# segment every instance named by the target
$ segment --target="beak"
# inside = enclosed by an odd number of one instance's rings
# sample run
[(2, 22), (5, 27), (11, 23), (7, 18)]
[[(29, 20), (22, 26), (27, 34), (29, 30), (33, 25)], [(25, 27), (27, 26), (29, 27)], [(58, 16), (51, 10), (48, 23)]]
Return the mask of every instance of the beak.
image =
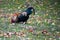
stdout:
[(35, 9), (33, 7), (33, 13), (35, 16)]

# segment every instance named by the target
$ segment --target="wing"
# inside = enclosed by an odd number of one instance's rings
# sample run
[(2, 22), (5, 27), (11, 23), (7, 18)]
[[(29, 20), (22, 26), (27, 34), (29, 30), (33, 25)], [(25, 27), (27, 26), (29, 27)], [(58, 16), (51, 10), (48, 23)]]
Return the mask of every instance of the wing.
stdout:
[(23, 16), (27, 16), (27, 12), (23, 12), (21, 13)]
[(29, 16), (27, 16), (27, 12), (23, 12), (21, 13), (17, 13), (13, 14), (13, 17), (12, 15), (11, 20), (12, 23), (15, 22), (13, 23), (18, 22), (16, 23), (20, 22), (24, 22), (28, 20)]
[(26, 22), (28, 20), (29, 16), (27, 16), (27, 12), (22, 12), (17, 18), (19, 23), (20, 22)]

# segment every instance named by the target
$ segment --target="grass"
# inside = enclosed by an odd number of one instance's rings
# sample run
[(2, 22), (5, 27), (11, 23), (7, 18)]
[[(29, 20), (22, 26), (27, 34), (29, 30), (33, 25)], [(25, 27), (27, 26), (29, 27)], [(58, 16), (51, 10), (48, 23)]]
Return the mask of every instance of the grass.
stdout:
[[(42, 6), (39, 6), (39, 5), (35, 4), (36, 5), (35, 8), (36, 8), (36, 15), (30, 15), (30, 17), (29, 20), (27, 21), (27, 24), (20, 24), (20, 23), (17, 24), (17, 23), (16, 24), (12, 24), (8, 21), (11, 19), (5, 17), (4, 18), (0, 18), (0, 34), (3, 34), (3, 33), (8, 33), (8, 32), (11, 32), (14, 33), (14, 32), (23, 32), (25, 34), (18, 36), (14, 34), (11, 35), (11, 37), (5, 37), (5, 36), (2, 36), (0, 35), (0, 40), (60, 40), (60, 19), (57, 19), (60, 18), (60, 15), (58, 14), (58, 12), (55, 12), (55, 11), (60, 11), (56, 9), (56, 10), (52, 7), (53, 9), (50, 9), (48, 6), (46, 7), (46, 6), (44, 6), (42, 7)], [(19, 12), (24, 10), (24, 7), (21, 8), (22, 5), (24, 5), (24, 3), (25, 1), (23, 1), (21, 0), (22, 2), (20, 2), (18, 1), (18, 3), (16, 1), (14, 2), (12, 0), (11, 1), (9, 0), (9, 3), (8, 4), (4, 4), (5, 3), (5, 0), (3, 0), (3, 3), (2, 4), (0, 4), (0, 8), (3, 9), (2, 11), (4, 11), (4, 12), (2, 12), (2, 13), (5, 13), (6, 14), (6, 13), (9, 13), (10, 14), (10, 13)], [(46, 32), (43, 31), (46, 30)], [(48, 5), (50, 2), (48, 4), (45, 5)], [(46, 7), (46, 8), (43, 7)], [(1, 14), (1, 11), (0, 14)], [(46, 12), (46, 11), (48, 11)], [(31, 29), (33, 29), (31, 30)], [(47, 8), (48, 7), (48, 8)], [(46, 8), (47, 8), (47, 9)], [(43, 33), (42, 33), (43, 32)], [(47, 32), (47, 33), (46, 33)]]
[[(26, 36), (22, 36), (24, 37), (20, 36), (13, 35), (9, 38), (8, 36), (8, 38), (4, 37), (5, 36), (0, 37), (1, 40), (5, 40), (3, 39), (8, 40), (51, 40), (49, 39), (54, 40), (59, 40), (59, 36), (57, 35), (60, 35), (59, 32), (60, 34), (60, 29), (59, 31), (60, 26), (59, 28), (54, 22), (51, 22), (44, 19), (43, 21), (43, 18), (39, 19), (40, 18), (39, 14), (37, 18), (35, 14), (33, 19), (32, 14), (30, 18), (27, 23), (28, 24), (21, 24), (19, 23), (14, 25), (8, 22), (10, 21), (6, 18), (0, 18), (1, 19), (0, 22), (0, 30), (6, 32), (6, 33), (9, 32), (17, 32), (21, 31), (25, 33)], [(29, 32), (29, 27), (35, 28), (34, 29), (34, 31), (33, 32)], [(48, 31), (48, 35), (47, 33), (45, 34), (42, 33), (43, 30), (47, 30)], [(38, 20), (38, 21), (37, 22), (37, 20)], [(52, 20), (51, 19), (51, 21), (52, 21)]]

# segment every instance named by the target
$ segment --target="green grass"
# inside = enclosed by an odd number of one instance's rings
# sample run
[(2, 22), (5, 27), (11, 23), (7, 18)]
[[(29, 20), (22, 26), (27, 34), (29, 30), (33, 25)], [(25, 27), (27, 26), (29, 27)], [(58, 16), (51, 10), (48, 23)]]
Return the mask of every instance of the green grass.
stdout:
[[(59, 37), (57, 36), (57, 32), (60, 32), (60, 28), (59, 30), (60, 26), (59, 28), (56, 24), (52, 24), (55, 22), (49, 23), (47, 21), (43, 21), (46, 19), (43, 20), (43, 17), (42, 20), (37, 21), (35, 20), (39, 20), (36, 18), (39, 18), (35, 16), (33, 19), (31, 18), (28, 20), (27, 24), (20, 24), (20, 23), (13, 25), (11, 24), (7, 21), (6, 20), (8, 19), (4, 18), (0, 18), (1, 19), (0, 22), (0, 30), (6, 32), (17, 32), (21, 31), (25, 32), (26, 36), (24, 37), (19, 37), (15, 35), (11, 35), (13, 36), (11, 38), (7, 38), (3, 37), (5, 36), (1, 37), (0, 36), (1, 40), (5, 40), (3, 39), (8, 40), (20, 40), (18, 39), (22, 40), (20, 39), (24, 40), (25, 38), (25, 40), (29, 39), (34, 40), (49, 40), (50, 37), (51, 39), (52, 40), (52, 39), (55, 40), (53, 39), (59, 40)], [(29, 27), (32, 26), (32, 28), (37, 28), (33, 31), (36, 33), (43, 31), (44, 29), (48, 31), (51, 35), (45, 35), (41, 33), (37, 34), (34, 34), (28, 31), (28, 27)], [(30, 23), (28, 23), (31, 19), (32, 22)], [(40, 23), (38, 22), (41, 21)], [(34, 15), (33, 14), (33, 16), (34, 16)], [(26, 27), (27, 27), (27, 28), (26, 29)], [(53, 36), (54, 35), (56, 36)]]
[[(36, 11), (36, 15), (34, 15), (32, 14), (32, 15), (30, 15), (31, 16), (27, 22), (27, 24), (20, 24), (20, 23), (17, 24), (17, 23), (14, 25), (9, 22), (9, 18), (0, 18), (0, 31), (6, 32), (7, 33), (7, 32), (18, 32), (21, 31), (24, 32), (27, 35), (23, 37), (21, 36), (12, 35), (12, 37), (10, 38), (8, 37), (7, 39), (6, 37), (3, 36), (0, 36), (0, 40), (60, 40), (60, 19), (57, 18), (60, 18), (60, 14), (59, 14), (59, 5), (58, 4), (57, 5), (54, 4), (54, 1), (51, 0), (52, 2), (49, 1), (46, 2), (46, 1), (41, 1), (41, 2), (44, 2), (43, 6), (41, 6), (41, 4), (40, 5), (37, 2), (36, 3), (34, 2), (34, 4), (30, 0), (31, 4), (33, 5)], [(0, 8), (3, 9), (3, 12), (0, 12), (0, 15), (1, 13), (5, 13), (6, 14), (6, 13), (9, 13), (10, 14), (10, 13), (14, 13), (14, 12), (21, 12), (19, 10), (23, 11), (25, 8), (23, 5), (25, 5), (25, 0), (23, 1), (23, 0), (19, 0), (17, 4), (16, 0), (14, 1), (14, 0), (9, 0), (6, 5), (6, 0), (3, 0), (3, 3), (2, 4), (0, 4)], [(32, 32), (29, 32), (29, 27), (35, 28), (33, 34)], [(42, 33), (43, 30), (47, 30), (49, 34), (49, 35), (45, 34)], [(54, 5), (53, 7), (51, 3), (53, 3)], [(51, 8), (48, 5), (50, 5), (51, 6)], [(21, 6), (23, 6), (21, 7)], [(51, 8), (53, 8), (51, 9)]]

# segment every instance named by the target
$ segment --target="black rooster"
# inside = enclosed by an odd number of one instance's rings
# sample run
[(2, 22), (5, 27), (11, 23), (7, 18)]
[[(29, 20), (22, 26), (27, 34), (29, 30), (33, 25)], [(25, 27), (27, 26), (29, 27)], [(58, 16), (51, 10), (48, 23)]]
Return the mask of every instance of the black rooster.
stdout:
[(15, 20), (13, 20), (14, 16), (11, 20), (11, 22), (14, 23), (25, 22), (27, 22), (28, 18), (29, 20), (29, 15), (32, 14), (33, 11), (35, 15), (35, 9), (32, 7), (28, 7), (25, 11), (18, 15)]

